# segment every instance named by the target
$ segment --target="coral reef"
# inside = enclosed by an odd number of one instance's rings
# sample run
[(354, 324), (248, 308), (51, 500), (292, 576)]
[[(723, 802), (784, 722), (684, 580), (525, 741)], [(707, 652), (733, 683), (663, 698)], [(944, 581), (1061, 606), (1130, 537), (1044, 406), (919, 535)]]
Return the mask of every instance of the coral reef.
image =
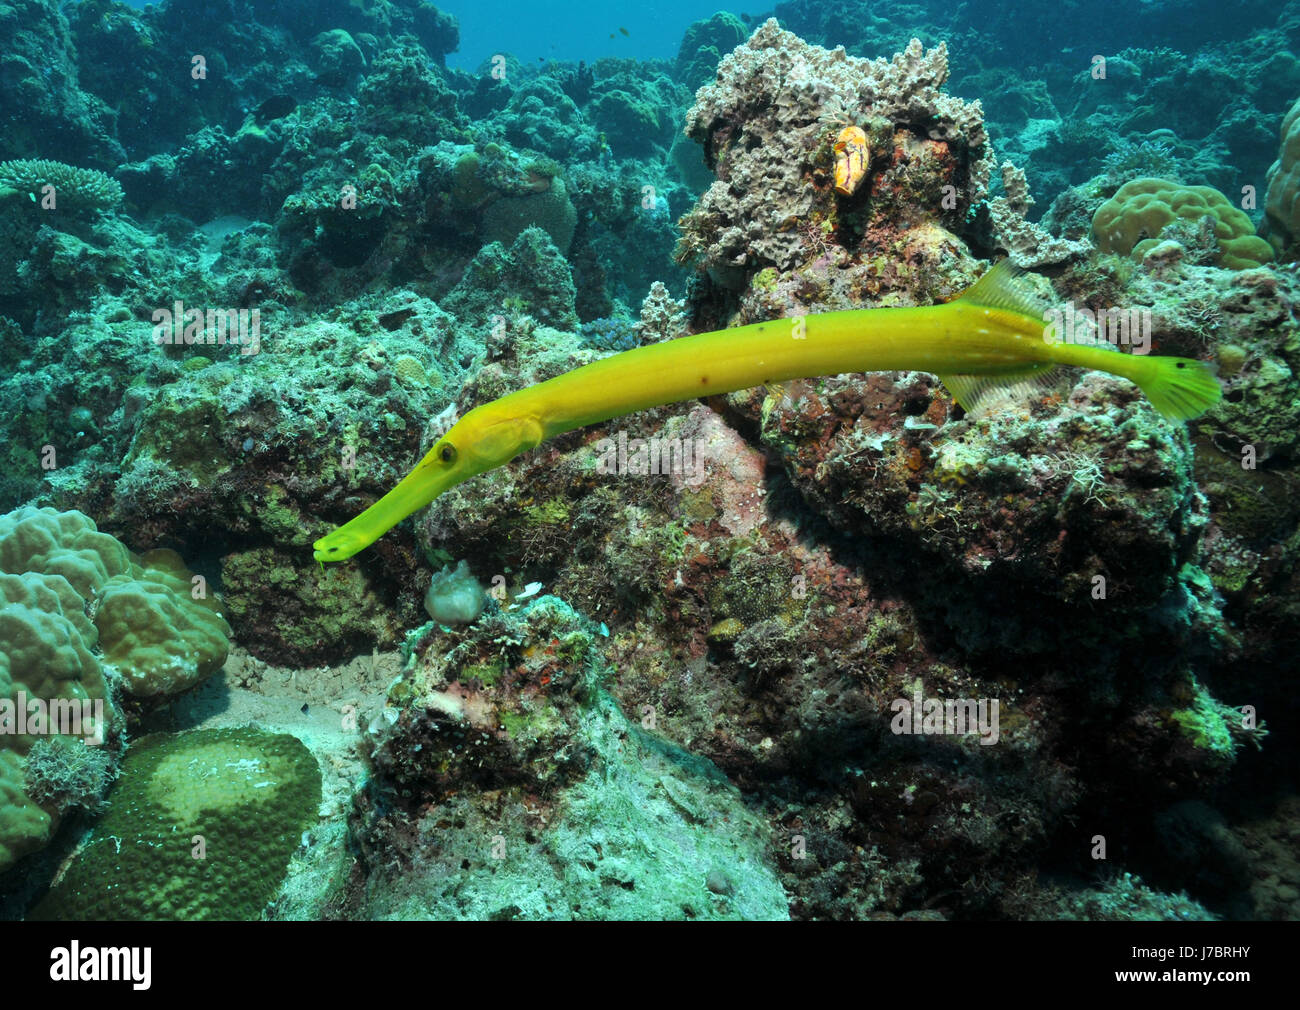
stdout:
[[(70, 590), (90, 613), (94, 630), (81, 626), (76, 637), (100, 648), (99, 660), (91, 659), (89, 666), (101, 664), (112, 670), (124, 691), (136, 700), (176, 694), (197, 684), (222, 667), (227, 655), (230, 629), (220, 613), (220, 604), (201, 576), (194, 576), (172, 550), (154, 550), (138, 558), (110, 535), (99, 532), (94, 522), (81, 513), (27, 507), (0, 517), (0, 571), (21, 577), (32, 574), (44, 578), (44, 585), (66, 598)], [(67, 634), (37, 633), (34, 638), (63, 643)], [(41, 670), (42, 663), (17, 663), (23, 673)], [(83, 656), (81, 680), (90, 674)], [(9, 641), (20, 642), (27, 636), (14, 635)]]
[(1267, 220), (1271, 230), (1270, 237), (1281, 252), (1300, 235), (1300, 99), (1296, 100), (1281, 122), (1281, 141), (1277, 159), (1269, 169), (1265, 202)]
[[(136, 11), (114, 0), (8, 0), (0, 15), (0, 403), (0, 551), (0, 914), (58, 918), (1282, 919), (1297, 915), (1294, 676), (1300, 640), (1300, 288), (1294, 261), (1299, 22), (1296, 4), (1132, 4), (1081, 43), (1078, 5), (1008, 8), (785, 0), (759, 18), (722, 12), (686, 27), (674, 60), (622, 58), (614, 48), (582, 62), (494, 51), (472, 70), (447, 64), (459, 41), (456, 18), (416, 0), (214, 5), (174, 0)], [(959, 294), (1005, 252), (1046, 302), (1132, 321), (1128, 353), (1176, 354), (1216, 363), (1224, 398), (1190, 425), (1169, 424), (1123, 379), (1069, 370), (960, 408), (928, 372), (827, 375), (646, 410), (559, 437), (443, 495), (344, 565), (312, 566), (311, 541), (380, 499), (466, 411), (609, 354), (687, 334), (840, 309), (933, 305)], [(103, 702), (102, 744), (4, 721), (21, 691), (54, 711)]]
[[(558, 599), (546, 596), (487, 615), (469, 630), (450, 634), (424, 630), (411, 633), (407, 666), (368, 732), (375, 775), (359, 799), (352, 830), (362, 846), (366, 891), (352, 889), (354, 904), (336, 911), (377, 918), (617, 918), (774, 919), (787, 917), (785, 898), (764, 854), (766, 829), (710, 764), (643, 731), (599, 687), (608, 674), (595, 628)], [(649, 851), (639, 838), (670, 831), (675, 843)], [(400, 865), (385, 862), (395, 847), (408, 854)]]
[(104, 211), (114, 208), (122, 201), (123, 193), (121, 186), (116, 180), (98, 170), (81, 168), (47, 160), (16, 160), (0, 163), (0, 197), (5, 188), (27, 196), (35, 203), (42, 203), (47, 199), (46, 187), (52, 187), (53, 192), (48, 193), (49, 205), (54, 210), (61, 204), (74, 210)]
[[(770, 20), (721, 63), (717, 81), (701, 88), (686, 120), (686, 131), (704, 147), (706, 159), (718, 178), (683, 221), (682, 257), (709, 271), (718, 282), (737, 290), (765, 266), (787, 271), (809, 258), (805, 225), (827, 222), (831, 230), (869, 232), (873, 220), (903, 220), (912, 215), (932, 216), (956, 230), (986, 193), (991, 164), (979, 108), (940, 91), (948, 73), (947, 50), (942, 45), (926, 53), (918, 40), (891, 60), (866, 61), (811, 46)], [(830, 177), (835, 132), (809, 113), (831, 106), (834, 99), (842, 113), (866, 125), (871, 149), (885, 152), (886, 161), (865, 189), (868, 219), (842, 220)]]
[(675, 63), (676, 76), (693, 90), (707, 82), (715, 73), (723, 58), (735, 48), (744, 43), (750, 31), (739, 18), (727, 11), (721, 11), (708, 18), (693, 23), (685, 30)]
[[(101, 790), (112, 780), (124, 726), (121, 705), (134, 712), (193, 686), (220, 669), (226, 658), (229, 629), (212, 597), (191, 582), (191, 575), (170, 551), (137, 558), (82, 513), (26, 508), (0, 517), (0, 596), (5, 601), (0, 624), (0, 720), (5, 744), (1, 752), (4, 806), (0, 814), (0, 871), (47, 843), (70, 806), (95, 807)], [(95, 757), (73, 758), (67, 747), (98, 750)], [(30, 705), (38, 705), (46, 715), (24, 719)]]

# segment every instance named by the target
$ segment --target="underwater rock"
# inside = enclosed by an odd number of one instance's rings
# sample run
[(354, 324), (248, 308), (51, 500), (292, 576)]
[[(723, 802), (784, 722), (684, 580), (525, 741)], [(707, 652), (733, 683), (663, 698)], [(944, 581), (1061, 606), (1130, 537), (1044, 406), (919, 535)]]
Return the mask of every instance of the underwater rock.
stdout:
[(319, 81), (337, 87), (343, 87), (360, 74), (367, 63), (359, 47), (348, 32), (338, 27), (316, 35), (311, 41), (310, 48), (313, 68)]
[[(245, 645), (237, 671), (148, 718), (189, 720), (214, 701), (304, 727), (333, 770), (324, 824), (310, 810), (316, 772), (298, 744), (269, 745), (301, 805), (265, 810), (266, 736), (141, 743), (134, 755), (173, 754), (123, 789), (42, 913), (104, 915), (107, 873), (124, 874), (129, 914), (290, 918), (1197, 919), (1295, 914), (1294, 808), (1263, 793), (1294, 776), (1294, 661), (1300, 651), (1300, 292), (1292, 272), (1270, 264), (1234, 206), (1280, 153), (1267, 203), (1269, 238), (1288, 259), (1290, 105), (1300, 87), (1293, 12), (1196, 0), (1183, 19), (1152, 3), (1128, 10), (1098, 71), (1074, 8), (779, 0), (771, 21), (723, 12), (689, 27), (674, 61), (622, 58), (623, 35), (588, 64), (504, 53), (448, 71), (456, 19), (416, 0), (293, 0), (257, 8), (174, 0), (136, 11), (115, 0), (13, 0), (0, 6), (0, 158), (69, 161), (19, 173), (0, 199), (0, 506), (73, 505), (133, 544), (169, 543), (222, 580), (221, 616), (191, 598), (191, 575), (165, 554), (134, 560), (85, 519), (59, 519), (76, 549), (0, 578), (0, 681), (64, 701), (110, 699), (120, 680), (161, 701), (220, 663), (230, 631)], [(1127, 383), (1092, 372), (958, 409), (928, 372), (813, 377), (639, 412), (557, 437), (448, 493), (343, 565), (313, 566), (311, 540), (378, 501), (467, 410), (638, 343), (840, 308), (937, 305), (969, 286), (999, 252), (1046, 271), (1026, 283), (1094, 312), (1118, 305), (1150, 316), (1142, 349), (1217, 362), (1224, 398), (1186, 427), (1163, 423)], [(0, 750), (0, 915), (18, 911), (72, 850), (117, 771), (126, 721), (149, 703), (122, 697), (98, 750), (58, 736)], [(153, 313), (178, 301), (203, 311), (259, 313), (260, 346), (154, 341)], [(1168, 222), (1135, 212), (1115, 253), (1092, 247), (1098, 209), (1154, 179), (1166, 208), (1207, 183), (1223, 194)], [(208, 822), (206, 862), (194, 865), (186, 820), (153, 817), (168, 796)], [(232, 859), (220, 833), (237, 821), (251, 841), (256, 859)], [(1096, 880), (1089, 839), (1102, 827), (1113, 869)], [(56, 212), (31, 199), (55, 173)], [(1261, 254), (1222, 262), (1222, 240)], [(267, 908), (288, 867), (287, 900)]]
[(749, 31), (744, 22), (730, 12), (721, 11), (708, 18), (697, 21), (689, 26), (683, 36), (676, 59), (675, 68), (678, 78), (694, 91), (715, 75), (722, 58), (746, 41)]
[[(906, 221), (924, 207), (956, 230), (986, 193), (991, 163), (979, 107), (942, 93), (947, 74), (947, 49), (942, 45), (926, 53), (917, 41), (891, 60), (860, 60), (810, 45), (770, 20), (721, 63), (716, 81), (701, 88), (686, 120), (686, 132), (701, 144), (718, 179), (683, 221), (682, 255), (736, 290), (766, 265), (786, 271), (810, 259), (804, 224), (832, 218), (841, 204), (833, 191), (831, 143), (840, 127), (819, 117), (833, 113), (866, 127), (871, 147), (912, 163), (906, 191), (884, 171), (871, 185), (867, 199), (872, 217)], [(956, 199), (944, 201), (945, 185)]]
[(528, 312), (540, 322), (559, 329), (570, 330), (577, 325), (575, 302), (576, 293), (569, 265), (546, 231), (535, 225), (522, 230), (507, 249), (497, 242), (484, 246), (469, 264), (458, 284), (441, 302), (461, 319), (474, 319), (486, 328), (496, 329), (492, 317), (506, 318), (501, 310)]
[(511, 96), (508, 104), (489, 121), (504, 134), (504, 138), (516, 146), (537, 151), (549, 157), (568, 162), (598, 158), (601, 148), (597, 130), (585, 117), (557, 80), (549, 76), (534, 79), (517, 88)]
[(639, 343), (653, 343), (684, 335), (686, 326), (686, 312), (684, 303), (672, 298), (663, 282), (654, 282), (642, 303), (639, 320), (636, 326)]
[[(604, 919), (659, 917), (705, 919), (785, 919), (789, 911), (768, 854), (769, 830), (711, 764), (645, 732), (605, 696), (599, 685), (608, 675), (594, 627), (555, 597), (544, 596), (487, 615), (466, 631), (411, 636), (408, 668), (389, 692), (389, 706), (367, 731), (374, 771), (353, 815), (352, 832), (360, 847), (366, 887), (352, 889), (350, 914), (365, 918)], [(643, 838), (669, 831), (675, 843), (646, 855)]]
[(107, 170), (125, 157), (115, 133), (117, 116), (108, 100), (82, 89), (78, 72), (79, 52), (67, 16), (59, 4), (42, 0), (14, 0), (0, 7), (0, 34), (5, 38), (4, 75), (6, 97), (0, 117), (0, 158), (26, 158), (56, 151), (61, 159), (79, 163), (92, 163)]
[(1090, 250), (1087, 242), (1057, 238), (1043, 227), (1028, 220), (1026, 215), (1034, 200), (1029, 196), (1025, 173), (1009, 162), (1004, 162), (1001, 169), (1005, 194), (988, 202), (991, 226), (999, 248), (1005, 249), (1014, 264), (1027, 269), (1064, 262), (1084, 255)]
[(561, 254), (567, 251), (572, 240), (577, 218), (573, 203), (569, 200), (563, 178), (556, 176), (551, 178), (545, 189), (528, 195), (502, 197), (489, 204), (483, 213), (481, 232), (485, 243), (498, 242), (509, 248), (526, 229), (535, 227), (544, 230)]

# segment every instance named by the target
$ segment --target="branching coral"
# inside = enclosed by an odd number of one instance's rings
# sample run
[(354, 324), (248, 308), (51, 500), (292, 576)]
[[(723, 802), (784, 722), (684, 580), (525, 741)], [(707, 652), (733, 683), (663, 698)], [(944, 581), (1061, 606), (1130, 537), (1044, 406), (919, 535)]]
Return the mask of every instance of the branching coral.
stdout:
[(55, 209), (66, 209), (74, 211), (108, 211), (120, 204), (123, 198), (123, 190), (118, 182), (101, 171), (73, 166), (51, 160), (34, 160), (22, 159), (0, 163), (0, 190), (8, 189), (29, 195), (32, 200), (39, 203), (44, 197), (43, 186), (54, 186)]

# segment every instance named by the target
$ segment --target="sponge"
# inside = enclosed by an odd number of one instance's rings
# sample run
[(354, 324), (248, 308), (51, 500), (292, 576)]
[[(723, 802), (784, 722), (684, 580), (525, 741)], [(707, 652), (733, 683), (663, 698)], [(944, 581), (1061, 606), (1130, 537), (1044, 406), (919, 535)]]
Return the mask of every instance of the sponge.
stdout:
[(433, 619), (444, 625), (453, 626), (472, 623), (482, 614), (486, 601), (486, 596), (481, 586), (471, 573), (466, 562), (462, 559), (454, 571), (448, 565), (434, 576), (424, 601), (425, 609)]

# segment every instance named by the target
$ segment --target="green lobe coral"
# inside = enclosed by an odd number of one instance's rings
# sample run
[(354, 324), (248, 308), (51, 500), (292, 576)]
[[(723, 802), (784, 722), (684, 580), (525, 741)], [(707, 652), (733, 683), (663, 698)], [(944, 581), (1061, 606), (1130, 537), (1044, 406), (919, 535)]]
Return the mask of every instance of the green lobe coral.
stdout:
[(133, 743), (107, 813), (67, 871), (30, 917), (48, 920), (254, 920), (274, 896), (304, 833), (315, 822), (321, 796), (320, 774), (314, 758), (298, 738), (245, 728), (149, 736)]
[(1213, 231), (1219, 247), (1219, 265), (1229, 269), (1249, 269), (1273, 260), (1273, 252), (1268, 243), (1256, 236), (1249, 218), (1216, 189), (1205, 186), (1188, 186), (1162, 179), (1142, 178), (1127, 183), (1098, 209), (1093, 219), (1093, 228), (1099, 247), (1104, 251), (1140, 258), (1158, 243), (1167, 228), (1179, 222), (1194, 224), (1207, 216), (1213, 219)]
[[(109, 685), (117, 675), (132, 698), (162, 698), (191, 687), (225, 664), (230, 629), (215, 609), (217, 601), (192, 599), (189, 573), (174, 552), (157, 551), (138, 558), (81, 512), (27, 507), (0, 517), (0, 700), (29, 704), (36, 699), (82, 710), (82, 703), (102, 703), (104, 726), (97, 728), (107, 742), (118, 738), (124, 723)], [(28, 765), (33, 746), (48, 741), (48, 733), (0, 736), (0, 871), (49, 843), (67, 804), (33, 786), (44, 777)], [(103, 761), (101, 781), (111, 779), (113, 760)], [(95, 798), (82, 790), (83, 805), (93, 805)], [(85, 737), (96, 731), (83, 726)]]

